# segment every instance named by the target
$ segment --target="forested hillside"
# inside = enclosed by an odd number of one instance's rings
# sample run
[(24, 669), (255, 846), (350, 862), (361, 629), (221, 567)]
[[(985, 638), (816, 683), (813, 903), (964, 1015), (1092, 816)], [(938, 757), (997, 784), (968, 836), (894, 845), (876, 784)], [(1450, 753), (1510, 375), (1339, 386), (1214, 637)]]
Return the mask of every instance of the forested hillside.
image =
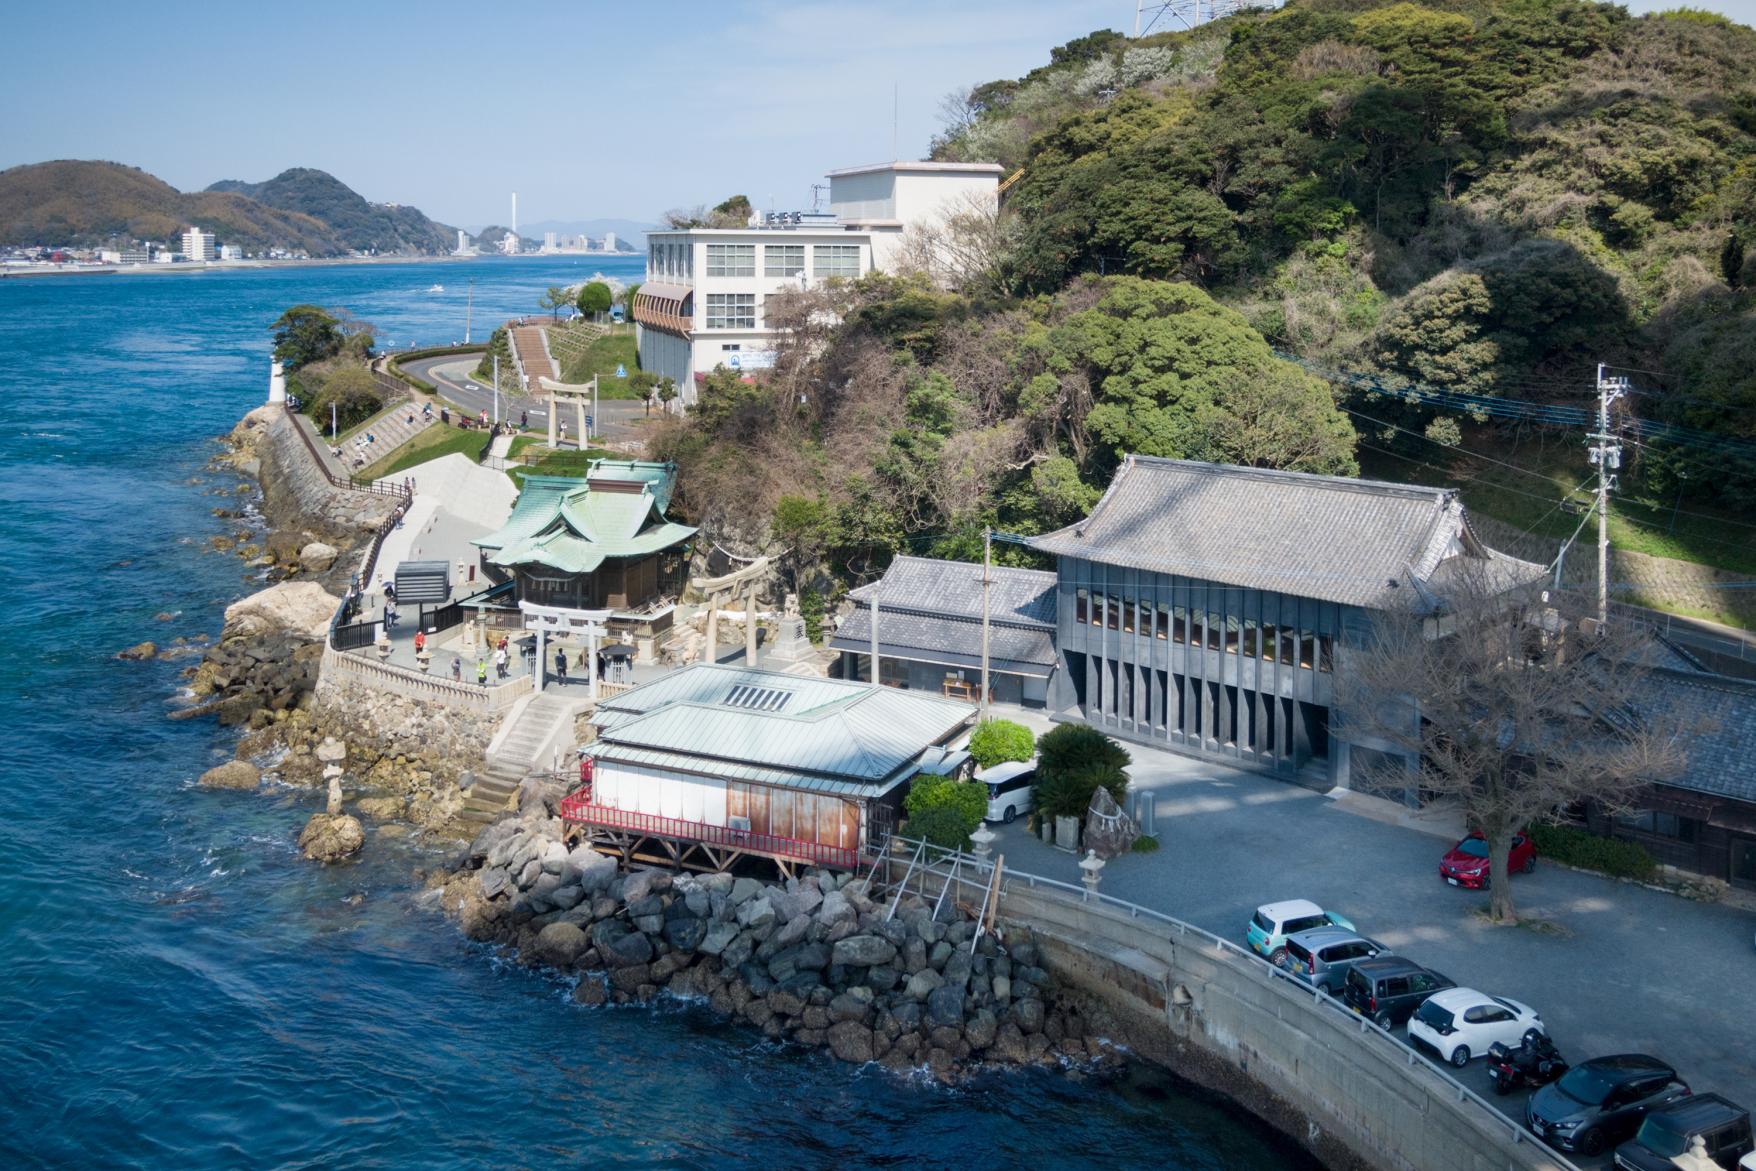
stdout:
[(968, 551), (984, 522), (1029, 533), (1066, 520), (1093, 500), (1123, 450), (1460, 484), (1517, 523), (1571, 531), (1561, 500), (1587, 473), (1579, 434), (1430, 405), (1441, 391), (1540, 404), (1590, 405), (1595, 362), (1629, 368), (1637, 389), (1617, 409), (1690, 428), (1630, 448), (1616, 531), (1639, 548), (1733, 565), (1750, 556), (1749, 530), (1732, 515), (1756, 484), (1756, 142), (1756, 32), (1697, 11), (1631, 19), (1621, 7), (1575, 0), (1299, 0), (1140, 42), (1101, 32), (1055, 49), (1043, 69), (952, 97), (936, 158), (1002, 162), (1015, 177), (998, 220), (966, 215), (913, 250), (921, 274), (800, 297), (797, 336), (764, 386), (712, 377), (697, 415), (662, 440), (689, 467), (685, 502), (711, 525), (859, 577), (922, 532), (939, 552)]
[(445, 253), (455, 244), (452, 232), (411, 207), (374, 206), (326, 172), (294, 168), (261, 185), (226, 180), (200, 192), (184, 193), (139, 168), (104, 161), (60, 160), (0, 170), (0, 244), (105, 246), (132, 241), (174, 242), (191, 223), (215, 233), (220, 242), (253, 251), (277, 247), (318, 256), (335, 256), (358, 250), (400, 253)]
[(413, 206), (374, 205), (328, 173), (310, 168), (292, 168), (260, 184), (227, 179), (209, 186), (208, 192), (237, 192), (269, 207), (310, 216), (328, 225), (348, 249), (384, 253), (445, 253), (455, 246), (454, 230), (431, 220)]

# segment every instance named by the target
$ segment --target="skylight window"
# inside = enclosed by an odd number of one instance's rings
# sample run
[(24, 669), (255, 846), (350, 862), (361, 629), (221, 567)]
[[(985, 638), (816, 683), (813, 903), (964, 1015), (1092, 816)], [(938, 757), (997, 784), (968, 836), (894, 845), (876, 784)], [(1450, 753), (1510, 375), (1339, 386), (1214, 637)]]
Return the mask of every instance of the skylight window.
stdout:
[(787, 689), (740, 684), (733, 687), (723, 701), (726, 706), (766, 712), (775, 712), (783, 709), (795, 693)]

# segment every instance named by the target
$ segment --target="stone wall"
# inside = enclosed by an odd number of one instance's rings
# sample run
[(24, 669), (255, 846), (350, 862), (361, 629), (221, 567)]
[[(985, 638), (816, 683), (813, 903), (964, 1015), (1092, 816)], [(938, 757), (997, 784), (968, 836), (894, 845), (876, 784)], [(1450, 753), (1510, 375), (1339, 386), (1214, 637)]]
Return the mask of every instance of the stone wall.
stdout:
[[(1700, 615), (1717, 614), (1746, 626), (1756, 626), (1756, 591), (1723, 588), (1726, 583), (1747, 581), (1750, 576), (1689, 562), (1612, 548), (1609, 556), (1611, 600)], [(1475, 512), (1470, 521), (1482, 538), (1494, 549), (1544, 565), (1552, 563), (1564, 540), (1535, 535)], [(1563, 567), (1562, 585), (1594, 595), (1597, 588), (1596, 522), (1589, 522), (1568, 552)], [(1616, 589), (1626, 583), (1634, 588)]]
[[(296, 420), (282, 408), (274, 406), (254, 410), (239, 427), (249, 433), (241, 440), (252, 449), (262, 490), (264, 512), (276, 529), (302, 529), (334, 544), (351, 544), (374, 531), (390, 514), (396, 503), (393, 498), (339, 488), (332, 484), (299, 433)], [(241, 439), (234, 431), (234, 443)]]
[(1113, 1016), (1133, 1051), (1219, 1091), (1299, 1140), (1330, 1166), (1417, 1171), (1443, 1166), (1458, 1171), (1556, 1171), (1573, 1165), (1528, 1136), (1503, 1115), (1459, 1093), (1457, 1087), (1401, 1043), (1382, 1036), (1359, 1018), (1270, 974), (1266, 965), (1195, 932), (1182, 936), (1164, 920), (1140, 918), (1077, 896), (1015, 880), (1007, 885), (1000, 903), (1001, 922), (1030, 931), (1043, 951), (1043, 965), (1058, 982), (1078, 989)]
[(312, 712), (320, 729), (348, 743), (351, 762), (380, 759), (400, 760), (432, 773), (440, 781), (454, 784), (463, 771), (479, 768), (499, 722), (499, 714), (449, 708), (387, 692), (353, 680), (333, 677), (327, 671), (318, 679)]

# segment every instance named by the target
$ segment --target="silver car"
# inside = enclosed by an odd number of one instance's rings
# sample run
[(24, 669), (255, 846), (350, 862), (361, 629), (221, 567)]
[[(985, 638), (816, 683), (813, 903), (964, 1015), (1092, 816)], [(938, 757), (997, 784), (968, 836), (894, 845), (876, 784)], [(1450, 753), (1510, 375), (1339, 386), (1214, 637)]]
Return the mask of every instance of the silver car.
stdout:
[(1331, 995), (1339, 995), (1349, 970), (1356, 962), (1386, 953), (1390, 950), (1376, 941), (1341, 928), (1326, 927), (1308, 930), (1289, 936), (1286, 941), (1283, 969), (1302, 981)]

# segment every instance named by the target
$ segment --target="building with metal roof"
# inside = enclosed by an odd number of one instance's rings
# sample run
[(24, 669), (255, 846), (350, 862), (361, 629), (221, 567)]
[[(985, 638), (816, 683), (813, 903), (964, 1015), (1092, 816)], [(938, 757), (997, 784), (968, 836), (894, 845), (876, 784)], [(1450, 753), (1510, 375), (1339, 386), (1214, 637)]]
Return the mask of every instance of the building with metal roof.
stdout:
[(1355, 754), (1393, 752), (1389, 745), (1347, 738), (1344, 713), (1333, 711), (1336, 672), (1346, 672), (1349, 647), (1363, 644), (1375, 613), (1396, 609), (1432, 610), (1460, 573), (1485, 573), (1508, 589), (1541, 581), (1546, 570), (1490, 549), (1473, 530), (1461, 498), (1453, 490), (1142, 456), (1128, 455), (1089, 517), (1029, 542), (1057, 559), (1056, 645), (1060, 670), (1050, 690), (1050, 709), (1120, 735), (1271, 772), (1320, 788), (1346, 787)]
[(675, 467), (665, 462), (593, 460), (584, 478), (528, 475), (510, 517), (498, 531), (475, 540), (485, 570), (493, 580), (515, 580), (517, 600), (538, 605), (638, 613), (679, 594), (686, 572), (686, 548), (697, 530), (669, 520), (665, 514), (673, 492)]
[[(890, 685), (958, 697), (979, 699), (982, 632), (982, 567), (978, 564), (899, 555), (879, 580), (850, 592), (854, 610), (840, 623), (829, 645), (842, 653), (844, 678), (869, 678), (874, 601), (878, 615), (880, 681)], [(997, 702), (1043, 707), (1055, 666), (1056, 573), (997, 566), (991, 568), (988, 605), (990, 688)]]
[(591, 718), (597, 734), (588, 751), (591, 787), (570, 797), (562, 812), (569, 820), (602, 833), (668, 841), (675, 862), (686, 849), (743, 850), (786, 861), (852, 866), (861, 847), (893, 826), (908, 782), (925, 766), (937, 766), (947, 745), (962, 734), (976, 715), (970, 704), (863, 683), (716, 664), (695, 664), (601, 702)]

